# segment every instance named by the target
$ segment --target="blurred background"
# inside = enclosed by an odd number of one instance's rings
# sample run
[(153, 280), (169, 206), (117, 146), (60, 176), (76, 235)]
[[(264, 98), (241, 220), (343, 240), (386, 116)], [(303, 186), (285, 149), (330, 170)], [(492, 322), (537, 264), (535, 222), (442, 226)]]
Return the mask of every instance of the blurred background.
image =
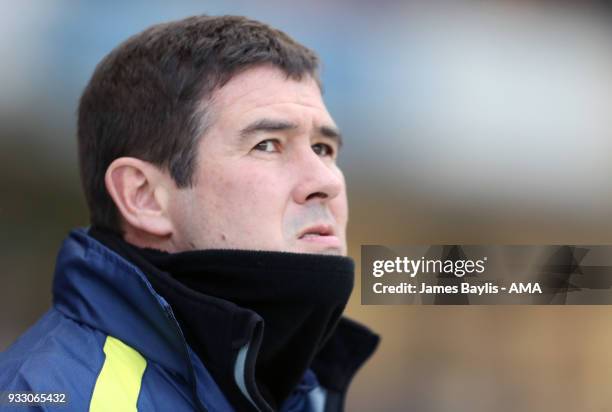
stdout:
[[(86, 2), (21, 0), (1, 2), (0, 29), (0, 223), (0, 351), (4, 349), (48, 308), (55, 254), (70, 228), (89, 224), (78, 175), (75, 130), (77, 101), (97, 62), (119, 42), (150, 25), (195, 14), (241, 14), (267, 22), (317, 51), (322, 59), (326, 103), (347, 139), (340, 161), (347, 177), (351, 209), (350, 254), (358, 263), (361, 244), (612, 244), (612, 28), (609, 11), (593, 2), (545, 1), (315, 1), (292, 4), (279, 1)], [(357, 284), (347, 313), (382, 334), (381, 347), (353, 382), (348, 399), (348, 411), (612, 411), (612, 307), (487, 307), (361, 306)]]

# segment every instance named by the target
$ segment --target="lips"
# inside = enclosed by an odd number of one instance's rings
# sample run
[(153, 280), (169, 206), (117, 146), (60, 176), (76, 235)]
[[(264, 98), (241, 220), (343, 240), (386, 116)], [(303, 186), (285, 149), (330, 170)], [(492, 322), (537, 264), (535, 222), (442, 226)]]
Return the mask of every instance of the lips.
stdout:
[(315, 225), (302, 230), (298, 236), (299, 239), (303, 239), (314, 238), (324, 236), (333, 236), (334, 234), (333, 227), (330, 225), (321, 224), (319, 225)]
[(301, 241), (304, 246), (306, 251), (317, 252), (317, 253), (329, 250), (340, 250), (342, 245), (340, 239), (335, 234), (333, 226), (325, 224), (320, 224), (318, 225), (314, 225), (302, 230), (298, 236), (298, 240)]

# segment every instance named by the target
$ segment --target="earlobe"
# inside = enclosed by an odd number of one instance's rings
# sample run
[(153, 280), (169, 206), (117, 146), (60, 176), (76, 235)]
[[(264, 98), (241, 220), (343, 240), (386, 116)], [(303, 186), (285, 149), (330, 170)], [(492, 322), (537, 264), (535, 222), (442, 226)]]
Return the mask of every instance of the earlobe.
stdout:
[(123, 157), (114, 160), (107, 169), (105, 177), (105, 184), (108, 192), (114, 202), (127, 226), (126, 231), (131, 227), (146, 234), (160, 237), (166, 237), (172, 235), (172, 226), (168, 213), (168, 194), (164, 182), (165, 175), (154, 165), (135, 158)]

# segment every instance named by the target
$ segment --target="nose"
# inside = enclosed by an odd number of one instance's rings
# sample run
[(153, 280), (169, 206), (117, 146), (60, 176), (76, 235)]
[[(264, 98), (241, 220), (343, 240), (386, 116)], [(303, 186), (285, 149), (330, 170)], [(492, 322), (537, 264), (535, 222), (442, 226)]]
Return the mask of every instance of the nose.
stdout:
[(299, 204), (303, 204), (312, 200), (330, 201), (339, 195), (345, 186), (343, 174), (333, 161), (320, 157), (309, 147), (298, 155), (294, 162), (295, 174), (297, 178), (292, 194), (294, 201)]

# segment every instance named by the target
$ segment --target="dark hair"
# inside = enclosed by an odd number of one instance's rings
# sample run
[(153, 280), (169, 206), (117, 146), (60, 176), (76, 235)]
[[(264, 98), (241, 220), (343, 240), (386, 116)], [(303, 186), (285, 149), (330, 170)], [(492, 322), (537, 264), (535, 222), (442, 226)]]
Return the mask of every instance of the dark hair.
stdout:
[(199, 138), (206, 130), (209, 110), (206, 103), (214, 91), (228, 82), (233, 76), (250, 67), (269, 64), (279, 67), (288, 77), (298, 80), (308, 74), (318, 81), (318, 59), (315, 53), (298, 43), (282, 32), (262, 23), (239, 16), (196, 16), (173, 22), (153, 26), (123, 42), (98, 64), (80, 100), (78, 112), (78, 141), (81, 178), (92, 225), (121, 232), (118, 210), (106, 190), (104, 178), (107, 169), (114, 159), (124, 156), (132, 156), (149, 162), (169, 172), (179, 188), (192, 186)]

